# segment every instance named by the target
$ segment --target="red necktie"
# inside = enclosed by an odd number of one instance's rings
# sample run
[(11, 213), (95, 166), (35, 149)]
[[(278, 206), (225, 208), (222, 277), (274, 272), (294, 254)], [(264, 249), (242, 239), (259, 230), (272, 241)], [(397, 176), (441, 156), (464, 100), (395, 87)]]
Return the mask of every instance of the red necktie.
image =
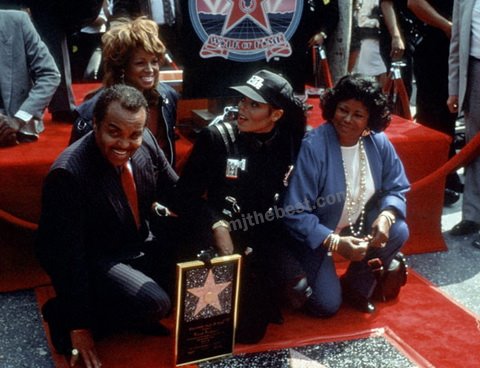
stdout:
[(121, 180), (123, 188), (129, 203), (136, 224), (138, 229), (140, 226), (140, 219), (138, 206), (138, 202), (136, 188), (131, 166), (129, 161), (123, 165), (121, 172)]

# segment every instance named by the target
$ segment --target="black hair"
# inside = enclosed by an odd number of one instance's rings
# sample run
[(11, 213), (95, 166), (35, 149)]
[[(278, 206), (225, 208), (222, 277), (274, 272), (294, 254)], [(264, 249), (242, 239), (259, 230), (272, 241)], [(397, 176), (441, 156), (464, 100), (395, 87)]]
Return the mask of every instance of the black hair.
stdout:
[(366, 76), (359, 74), (351, 74), (341, 78), (334, 87), (327, 90), (321, 95), (321, 105), (324, 119), (330, 121), (333, 119), (338, 103), (344, 101), (352, 99), (362, 102), (369, 112), (368, 127), (371, 131), (380, 132), (387, 128), (391, 120), (391, 115), (387, 99), (375, 78)]
[(284, 111), (283, 115), (276, 124), (276, 127), (281, 134), (290, 139), (295, 157), (300, 147), (301, 142), (305, 134), (307, 120), (305, 104), (299, 99), (293, 96), (292, 99), (286, 103), (284, 107), (279, 107)]
[(95, 123), (99, 125), (103, 122), (109, 106), (114, 102), (119, 102), (122, 108), (132, 112), (137, 112), (143, 107), (148, 113), (148, 105), (147, 101), (141, 92), (137, 88), (122, 84), (116, 84), (103, 90), (94, 108), (93, 114)]

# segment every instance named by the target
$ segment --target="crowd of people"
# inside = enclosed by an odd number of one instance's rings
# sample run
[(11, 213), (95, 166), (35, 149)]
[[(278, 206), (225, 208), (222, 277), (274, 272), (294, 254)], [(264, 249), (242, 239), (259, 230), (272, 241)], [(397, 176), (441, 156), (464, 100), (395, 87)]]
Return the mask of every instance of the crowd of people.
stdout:
[[(282, 323), (282, 308), (287, 304), (319, 318), (334, 316), (344, 301), (364, 313), (375, 313), (373, 294), (377, 282), (370, 261), (376, 258), (387, 268), (408, 238), (405, 195), (410, 186), (401, 162), (384, 131), (391, 120), (391, 108), (382, 88), (392, 61), (406, 61), (403, 76), (408, 93), (412, 94), (412, 79), (416, 79), (416, 121), (454, 137), (457, 114), (464, 112), (467, 142), (478, 132), (480, 32), (480, 0), (459, 1), (413, 0), (357, 0), (352, 32), (351, 71), (319, 97), (324, 120), (319, 127), (307, 132), (305, 103), (297, 98), (287, 77), (275, 71), (263, 68), (242, 77), (243, 83), (230, 88), (239, 96), (235, 115), (202, 129), (180, 175), (176, 172), (175, 131), (179, 93), (158, 78), (171, 53), (181, 55), (177, 34), (182, 22), (179, 1), (104, 1), (92, 1), (92, 14), (84, 14), (77, 31), (93, 24), (101, 36), (88, 53), (101, 49), (102, 76), (101, 87), (90, 93), (78, 107), (73, 102), (65, 22), (54, 23), (63, 31), (52, 35), (41, 28), (46, 19), (36, 14), (47, 11), (24, 1), (29, 11), (0, 9), (0, 35), (9, 34), (0, 51), (0, 147), (35, 141), (43, 131), (43, 114), (48, 106), (54, 120), (73, 122), (69, 145), (55, 161), (45, 179), (36, 248), (39, 261), (50, 276), (56, 295), (41, 308), (56, 351), (71, 356), (72, 366), (81, 360), (88, 367), (102, 366), (94, 345), (97, 337), (120, 328), (133, 328), (148, 334), (169, 335), (161, 321), (172, 309), (176, 261), (194, 259), (201, 249), (212, 249), (216, 255), (242, 254), (243, 261), (236, 342), (255, 343), (263, 338), (270, 323)], [(466, 167), (465, 185), (456, 172), (447, 177), (444, 204), (453, 204), (464, 191), (463, 220), (450, 231), (454, 235), (464, 235), (480, 230), (479, 158)], [(333, 2), (306, 1), (306, 12), (329, 14), (302, 39), (306, 56), (313, 46), (329, 42), (338, 22), (340, 4)], [(332, 254), (337, 253), (351, 262), (346, 272), (339, 278)], [(176, 215), (160, 219), (151, 204), (160, 203)], [(253, 224), (240, 221), (252, 213), (273, 219)], [(272, 215), (272, 208), (290, 209), (281, 217)], [(456, 153), (453, 139), (449, 157)]]

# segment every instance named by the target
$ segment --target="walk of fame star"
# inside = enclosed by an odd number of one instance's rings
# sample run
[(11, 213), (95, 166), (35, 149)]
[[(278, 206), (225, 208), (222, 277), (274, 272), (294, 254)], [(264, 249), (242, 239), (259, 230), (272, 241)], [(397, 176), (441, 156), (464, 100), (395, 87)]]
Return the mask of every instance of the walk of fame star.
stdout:
[(200, 287), (192, 288), (187, 289), (187, 291), (199, 298), (196, 305), (194, 316), (196, 316), (205, 308), (209, 305), (215, 308), (221, 312), (222, 308), (219, 298), (219, 294), (227, 287), (231, 284), (231, 282), (215, 283), (215, 279), (212, 270), (209, 270), (204, 285)]
[(268, 18), (262, 4), (265, 0), (227, 0), (231, 5), (230, 11), (227, 16), (226, 20), (222, 34), (226, 33), (237, 26), (244, 18), (249, 18), (260, 27), (266, 31), (267, 33), (271, 33), (271, 30)]

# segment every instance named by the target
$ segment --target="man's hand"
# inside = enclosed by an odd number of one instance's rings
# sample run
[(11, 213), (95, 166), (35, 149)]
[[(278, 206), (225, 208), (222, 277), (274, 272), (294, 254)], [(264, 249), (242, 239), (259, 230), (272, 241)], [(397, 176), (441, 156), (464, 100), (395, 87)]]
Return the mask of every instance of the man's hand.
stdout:
[(447, 106), (450, 112), (453, 113), (458, 113), (459, 109), (458, 102), (458, 96), (456, 95), (451, 95), (450, 97), (449, 95), (447, 102)]
[(75, 367), (80, 359), (82, 360), (86, 368), (100, 368), (102, 364), (99, 359), (94, 345), (94, 341), (90, 331), (86, 329), (77, 329), (71, 331), (70, 335), (72, 343), (72, 355), (70, 361), (70, 366)]
[(9, 121), (10, 118), (2, 114), (0, 114), (0, 147), (4, 147), (13, 146), (17, 144), (18, 144), (16, 135), (17, 131), (14, 127), (12, 127)]
[(393, 60), (398, 60), (402, 58), (405, 50), (405, 45), (402, 38), (399, 36), (395, 36), (397, 37), (392, 37), (391, 48), (391, 53), (390, 55)]

